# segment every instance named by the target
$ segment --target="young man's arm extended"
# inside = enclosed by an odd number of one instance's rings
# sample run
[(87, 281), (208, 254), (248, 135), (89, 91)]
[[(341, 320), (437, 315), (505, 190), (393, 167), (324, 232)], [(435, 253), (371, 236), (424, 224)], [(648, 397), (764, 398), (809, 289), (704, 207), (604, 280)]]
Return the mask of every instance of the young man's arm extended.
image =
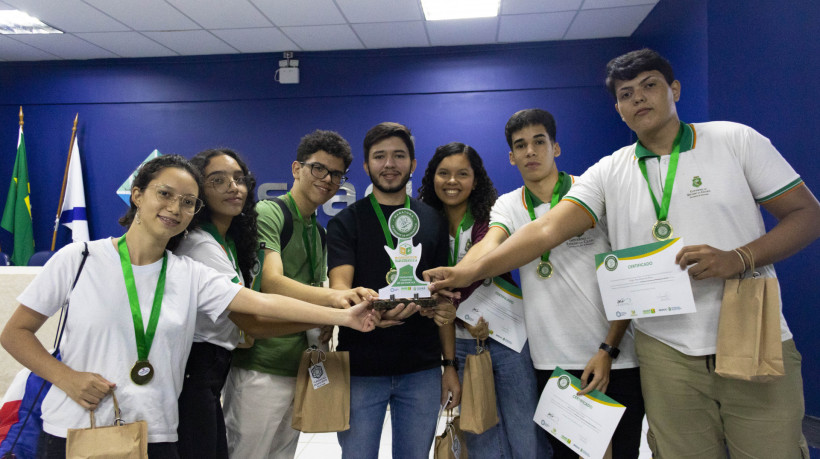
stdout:
[[(747, 244), (746, 247), (752, 252), (756, 266), (764, 266), (784, 259), (794, 254), (815, 240), (820, 236), (820, 204), (806, 185), (800, 185), (785, 194), (761, 205), (778, 220), (778, 224), (761, 237)], [(684, 270), (689, 264), (689, 274), (696, 280), (711, 278), (730, 278), (749, 268), (749, 260), (745, 260), (744, 268), (741, 270), (741, 259), (733, 250), (725, 251), (706, 245), (685, 246), (677, 255), (676, 260)]]
[(281, 254), (273, 250), (265, 249), (265, 261), (262, 273), (262, 291), (266, 293), (276, 293), (299, 299), (311, 303), (340, 308), (346, 308), (358, 303), (368, 296), (377, 296), (375, 291), (361, 287), (340, 289), (326, 288), (307, 285), (292, 279), (284, 275), (284, 269)]
[[(419, 311), (419, 307), (413, 303), (401, 304), (391, 310), (382, 312), (377, 312), (377, 326), (382, 327), (386, 327), (396, 325), (400, 325), (404, 319)], [(351, 265), (342, 265), (332, 268), (328, 274), (330, 289), (344, 290), (349, 289), (352, 284), (355, 271), (355, 268)]]
[(515, 269), (537, 258), (543, 253), (554, 248), (574, 236), (581, 234), (592, 226), (593, 222), (590, 216), (579, 206), (567, 201), (561, 201), (552, 210), (518, 230), (505, 241), (476, 261), (463, 266), (461, 262), (455, 267), (439, 267), (424, 272), (425, 279), (434, 281), (429, 288), (434, 291), (443, 288), (456, 288), (466, 286), (477, 280), (495, 276)]
[(496, 226), (492, 226), (488, 230), (485, 236), (480, 241), (476, 243), (468, 250), (463, 258), (457, 265), (463, 265), (465, 266), (478, 260), (485, 255), (493, 250), (504, 242), (509, 237), (506, 231), (501, 228)]
[[(349, 301), (361, 302), (369, 295), (375, 297), (377, 293), (364, 289), (351, 289), (340, 291), (306, 285), (285, 276), (281, 256), (278, 252), (267, 249), (265, 253), (265, 257), (261, 275), (262, 279), (261, 289), (262, 293), (271, 293), (283, 295), (310, 303), (341, 308), (351, 307)], [(249, 335), (255, 338), (266, 338), (287, 335), (315, 328), (320, 325), (314, 324), (278, 321), (263, 317), (231, 312), (229, 318)]]

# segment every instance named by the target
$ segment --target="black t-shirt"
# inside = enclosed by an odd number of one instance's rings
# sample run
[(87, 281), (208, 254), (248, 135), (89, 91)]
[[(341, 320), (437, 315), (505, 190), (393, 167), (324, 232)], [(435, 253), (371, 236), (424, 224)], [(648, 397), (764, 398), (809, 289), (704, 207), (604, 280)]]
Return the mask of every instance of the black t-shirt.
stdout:
[[(404, 324), (364, 333), (340, 326), (338, 350), (350, 351), (351, 376), (382, 376), (404, 374), (425, 370), (439, 366), (441, 359), (441, 345), (437, 326), (434, 321), (417, 313), (406, 319)], [(384, 233), (368, 197), (355, 202), (329, 221), (327, 228), (328, 248), (328, 271), (338, 266), (350, 265), (354, 267), (353, 286), (363, 286), (377, 291), (388, 284), (385, 277), (391, 267), (390, 260), (384, 248), (386, 244)], [(413, 244), (422, 244), (422, 254), (416, 275), (421, 279), (422, 271), (439, 266), (446, 266), (449, 246), (448, 235), (445, 219), (429, 206), (412, 198), (410, 208), (419, 216), (420, 230), (413, 238)], [(402, 207), (380, 205), (387, 222), (393, 211)], [(394, 247), (397, 241), (393, 236)]]

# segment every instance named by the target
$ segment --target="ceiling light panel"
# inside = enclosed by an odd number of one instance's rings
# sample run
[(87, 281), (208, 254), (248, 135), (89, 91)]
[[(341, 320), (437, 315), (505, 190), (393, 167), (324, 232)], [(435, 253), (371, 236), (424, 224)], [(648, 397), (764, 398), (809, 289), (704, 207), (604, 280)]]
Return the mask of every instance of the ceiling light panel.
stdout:
[(429, 21), (459, 19), (494, 17), (498, 15), (500, 0), (422, 0), (422, 7), (425, 17)]
[(15, 10), (0, 10), (0, 34), (60, 34), (64, 32), (47, 25), (38, 19), (29, 15), (23, 11)]

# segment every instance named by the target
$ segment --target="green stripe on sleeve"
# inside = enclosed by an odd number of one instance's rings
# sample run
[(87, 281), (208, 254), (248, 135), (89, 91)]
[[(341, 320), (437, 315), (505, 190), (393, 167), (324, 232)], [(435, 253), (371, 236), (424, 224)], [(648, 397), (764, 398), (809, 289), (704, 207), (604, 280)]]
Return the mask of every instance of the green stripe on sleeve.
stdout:
[(561, 200), (566, 200), (578, 205), (584, 209), (593, 219), (596, 224), (599, 220), (596, 214), (592, 210), (589, 206), (588, 206), (582, 201), (577, 198), (573, 197), (565, 197)]
[(508, 227), (505, 225), (501, 223), (497, 222), (491, 222), (489, 225), (490, 228), (495, 227), (497, 227), (503, 230), (507, 233), (508, 237), (512, 234)]
[(774, 199), (784, 194), (803, 183), (802, 178), (798, 177), (798, 178), (773, 193), (755, 201), (759, 204), (761, 204)]

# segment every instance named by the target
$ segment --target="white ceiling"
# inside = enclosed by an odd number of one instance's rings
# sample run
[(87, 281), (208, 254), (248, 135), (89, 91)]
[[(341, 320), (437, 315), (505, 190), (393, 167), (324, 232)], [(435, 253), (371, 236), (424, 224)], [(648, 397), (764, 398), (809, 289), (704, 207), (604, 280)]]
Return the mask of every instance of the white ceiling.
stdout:
[(501, 0), (500, 16), (492, 18), (426, 22), (418, 0), (0, 0), (0, 9), (20, 9), (65, 32), (51, 35), (0, 35), (0, 61), (118, 58), (297, 51), (420, 47), (584, 39), (631, 36), (659, 0)]

